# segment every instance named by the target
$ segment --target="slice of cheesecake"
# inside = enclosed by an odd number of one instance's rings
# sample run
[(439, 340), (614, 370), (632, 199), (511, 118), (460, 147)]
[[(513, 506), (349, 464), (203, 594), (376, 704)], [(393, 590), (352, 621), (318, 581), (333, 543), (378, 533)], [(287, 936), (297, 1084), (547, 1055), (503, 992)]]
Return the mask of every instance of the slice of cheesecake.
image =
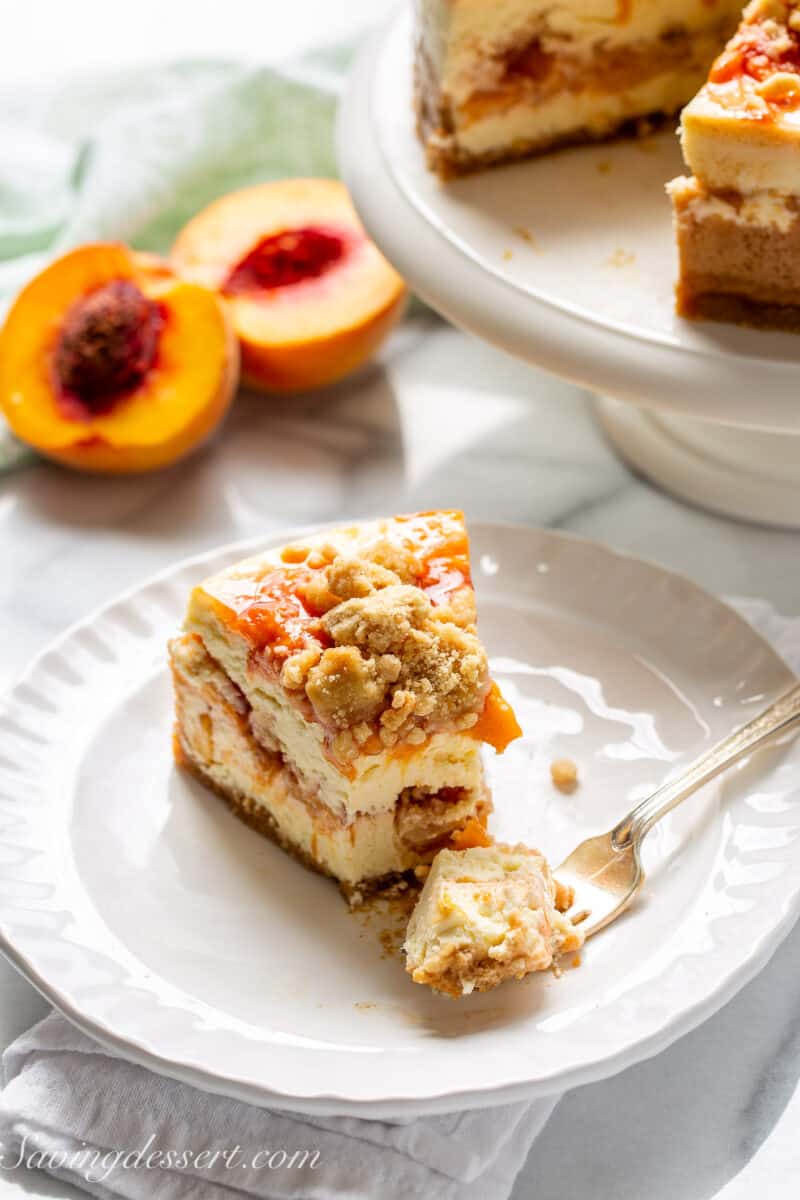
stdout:
[(736, 25), (742, 0), (563, 0), (557, 5), (541, 0), (416, 0), (415, 92), (418, 126), (430, 167), (444, 177), (543, 151), (559, 144), (603, 138), (644, 118), (675, 114), (703, 82), (710, 63)]
[(712, 66), (707, 82), (682, 115), (683, 154), (693, 177), (680, 177), (670, 183), (680, 261), (676, 308), (682, 316), (730, 320), (755, 325), (800, 330), (800, 9), (791, 0), (753, 0), (745, 12), (739, 29)]
[(508, 846), (499, 844), (456, 851), (443, 849), (433, 863), (408, 926), (405, 943), (406, 969), (414, 981), (455, 997), (488, 990), (509, 979), (520, 979), (532, 972), (549, 969), (561, 953), (579, 949), (583, 941), (580, 931), (560, 909), (568, 907), (571, 900), (554, 880), (544, 856), (524, 845)]
[(461, 513), (446, 511), (398, 517), (326, 532), (254, 556), (206, 580), (191, 592), (184, 633), (170, 643), (177, 716), (175, 741), (177, 760), (214, 788), (240, 817), (307, 863), (337, 879), (351, 897), (385, 884), (430, 859), (471, 820), (485, 824), (491, 805), (481, 758), (481, 742), (489, 742), (500, 752), (520, 731), (513, 714), (490, 679), (486, 653), (477, 635), (467, 536)]

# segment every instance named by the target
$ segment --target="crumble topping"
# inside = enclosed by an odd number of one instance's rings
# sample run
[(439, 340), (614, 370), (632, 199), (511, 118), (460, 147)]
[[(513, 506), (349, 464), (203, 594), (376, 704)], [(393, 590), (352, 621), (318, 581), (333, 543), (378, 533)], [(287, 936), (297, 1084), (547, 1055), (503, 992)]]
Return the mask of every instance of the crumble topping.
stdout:
[(470, 587), (459, 588), (447, 604), (435, 605), (425, 591), (411, 581), (420, 577), (420, 562), (405, 548), (381, 540), (370, 551), (369, 558), (336, 555), (302, 584), (302, 601), (319, 616), (320, 630), (330, 645), (316, 639), (287, 658), (281, 670), (281, 683), (288, 691), (303, 691), (321, 721), (339, 732), (333, 748), (345, 759), (354, 757), (374, 733), (385, 747), (401, 741), (420, 744), (432, 729), (446, 725), (464, 730), (477, 722), (488, 684), (487, 657), (475, 630), (474, 598)]
[(575, 897), (575, 892), (572, 886), (554, 878), (555, 895), (554, 898), (554, 906), (559, 913), (565, 914), (572, 907)]
[(800, 93), (800, 42), (797, 4), (790, 0), (754, 0), (745, 10), (742, 23), (734, 36), (713, 64), (709, 74), (709, 84), (714, 85), (729, 85), (735, 82), (754, 81), (754, 90), (761, 99), (772, 105), (796, 107)]
[(455, 831), (450, 839), (450, 848), (454, 850), (464, 850), (477, 847), (487, 847), (494, 844), (494, 839), (481, 822), (474, 817), (470, 817), (462, 828)]
[(487, 658), (476, 632), (475, 599), (470, 576), (469, 547), (462, 514), (454, 509), (405, 515), (337, 530), (244, 560), (199, 585), (193, 592), (185, 627), (224, 641), (233, 633), (237, 640), (229, 649), (242, 673), (257, 689), (259, 675), (281, 686), (306, 721), (314, 720), (325, 729), (326, 754), (341, 765), (391, 747), (423, 745), (434, 733), (470, 730), (499, 749), (519, 731), (509, 717), (497, 738), (493, 717), (484, 731), (483, 715), (497, 716), (503, 701), (491, 694)]

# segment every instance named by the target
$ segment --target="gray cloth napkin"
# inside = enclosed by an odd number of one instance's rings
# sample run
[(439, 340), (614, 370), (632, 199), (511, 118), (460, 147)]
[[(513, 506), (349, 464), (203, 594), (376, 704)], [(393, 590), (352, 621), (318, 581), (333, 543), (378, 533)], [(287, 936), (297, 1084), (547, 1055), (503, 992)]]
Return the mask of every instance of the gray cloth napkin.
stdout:
[[(397, 1123), (349, 1118), (305, 1117), (279, 1111), (269, 1111), (194, 1089), (131, 1064), (84, 1036), (59, 1015), (53, 1013), (16, 1041), (3, 1055), (5, 1085), (0, 1104), (0, 1142), (3, 1148), (3, 1167), (32, 1164), (105, 1200), (233, 1200), (233, 1196), (309, 1200), (506, 1200), (533, 1142), (549, 1118), (559, 1097)], [(171, 1169), (167, 1160), (145, 1162), (156, 1152), (175, 1155)], [(174, 1159), (190, 1151), (185, 1166)]]

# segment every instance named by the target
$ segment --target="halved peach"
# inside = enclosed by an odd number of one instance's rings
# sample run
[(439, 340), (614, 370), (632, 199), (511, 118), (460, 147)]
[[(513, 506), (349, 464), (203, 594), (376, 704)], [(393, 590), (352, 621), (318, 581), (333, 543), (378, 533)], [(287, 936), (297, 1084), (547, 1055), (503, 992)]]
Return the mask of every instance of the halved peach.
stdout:
[(183, 276), (218, 291), (227, 299), (241, 347), (243, 379), (262, 391), (292, 392), (326, 385), (352, 372), (373, 354), (402, 315), (406, 297), (406, 285), (365, 234), (343, 184), (330, 179), (294, 179), (262, 184), (230, 194), (212, 204), (185, 226), (172, 249), (172, 260)]
[(217, 426), (231, 402), (238, 379), (238, 347), (225, 306), (214, 292), (178, 278), (169, 264), (150, 255), (138, 254), (117, 243), (83, 245), (53, 262), (24, 288), (14, 303), (0, 335), (0, 406), (16, 435), (48, 457), (75, 468), (94, 472), (125, 473), (146, 471), (170, 464), (197, 446)]

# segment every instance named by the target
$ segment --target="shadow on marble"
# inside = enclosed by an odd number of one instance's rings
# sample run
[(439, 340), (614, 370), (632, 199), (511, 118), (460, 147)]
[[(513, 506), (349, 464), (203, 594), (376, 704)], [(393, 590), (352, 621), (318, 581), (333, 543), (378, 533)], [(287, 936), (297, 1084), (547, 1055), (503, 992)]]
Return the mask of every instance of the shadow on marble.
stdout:
[(12, 485), (30, 520), (49, 529), (101, 529), (159, 543), (191, 535), (206, 545), (285, 524), (356, 516), (406, 508), (459, 507), (485, 518), (558, 524), (618, 493), (631, 479), (587, 416), (585, 395), (435, 321), (416, 320), (393, 340), (391, 354), (344, 382), (311, 396), (269, 397), (242, 392), (218, 438), (184, 463), (149, 477), (93, 478), (46, 465), (32, 467)]

